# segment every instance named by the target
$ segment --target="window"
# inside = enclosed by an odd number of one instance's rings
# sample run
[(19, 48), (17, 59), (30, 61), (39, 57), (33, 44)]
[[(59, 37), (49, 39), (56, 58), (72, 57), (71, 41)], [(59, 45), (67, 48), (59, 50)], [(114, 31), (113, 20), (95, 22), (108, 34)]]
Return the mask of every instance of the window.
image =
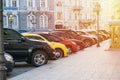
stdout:
[(57, 12), (57, 19), (61, 20), (62, 18), (62, 12)]
[(28, 5), (29, 7), (33, 7), (33, 1), (31, 0), (29, 0)]
[(3, 6), (6, 7), (17, 7), (17, 0), (3, 0)]
[(33, 9), (35, 6), (35, 0), (27, 0), (27, 5), (28, 9)]
[(45, 40), (39, 37), (35, 36), (26, 36), (27, 38), (32, 39), (40, 40), (45, 41)]
[(48, 27), (48, 17), (45, 15), (41, 15), (40, 18), (40, 28), (44, 28)]
[(17, 3), (16, 0), (12, 0), (12, 7), (17, 7)]
[(3, 6), (6, 7), (6, 0), (3, 0)]
[(40, 7), (45, 7), (43, 8), (47, 7), (47, 0), (40, 0)]
[[(12, 14), (11, 13), (8, 17), (9, 23), (10, 21), (11, 26), (8, 26), (14, 29), (17, 29), (17, 25), (18, 17), (16, 15)], [(11, 19), (10, 17), (11, 15)]]
[(8, 7), (11, 7), (11, 0), (7, 0), (9, 1), (6, 0), (6, 5), (8, 4)]
[(56, 41), (54, 42), (58, 41), (56, 42), (60, 41), (60, 39), (52, 35), (44, 34), (40, 34), (47, 39), (49, 41)]
[(77, 20), (77, 16), (78, 17), (76, 12), (75, 15), (75, 20)]
[(58, 1), (57, 4), (58, 8), (60, 6), (61, 8), (62, 4), (61, 1)]
[(36, 28), (35, 27), (36, 21), (36, 17), (31, 13), (32, 14), (28, 15), (27, 20), (27, 28), (30, 29)]

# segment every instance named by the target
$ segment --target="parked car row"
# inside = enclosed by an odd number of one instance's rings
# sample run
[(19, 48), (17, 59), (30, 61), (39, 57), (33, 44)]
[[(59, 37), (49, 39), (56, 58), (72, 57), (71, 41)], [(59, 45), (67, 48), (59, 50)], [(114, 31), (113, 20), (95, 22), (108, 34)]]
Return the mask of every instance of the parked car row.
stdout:
[[(67, 57), (71, 54), (73, 54), (80, 50), (82, 50), (97, 43), (98, 39), (98, 38), (102, 41), (110, 38), (109, 34), (107, 34), (107, 31), (102, 31), (104, 30), (98, 31), (94, 31), (90, 32), (86, 31), (86, 32), (81, 30), (81, 31), (66, 30), (62, 29), (49, 31), (39, 31), (31, 32), (19, 33), (19, 32), (12, 29), (4, 28), (4, 48), (5, 52), (10, 54), (13, 58), (13, 61), (17, 62), (21, 62), (24, 61), (37, 67), (45, 64), (49, 61), (47, 60), (55, 59), (55, 60), (63, 57)], [(99, 32), (99, 36), (98, 36), (98, 32)]]
[[(26, 34), (27, 34), (26, 38), (27, 37), (34, 39), (32, 38), (34, 37), (35, 40), (35, 37), (36, 36), (30, 36), (32, 37), (28, 36), (28, 35), (32, 34), (36, 34), (43, 37), (50, 42), (57, 42), (61, 43), (65, 45), (69, 51), (69, 53), (74, 53), (78, 51), (79, 50), (81, 50), (88, 47), (93, 45), (97, 43), (99, 39), (99, 42), (103, 41), (110, 38), (110, 36), (108, 32), (104, 30), (94, 31), (96, 30), (90, 30), (88, 31), (84, 30), (86, 31), (82, 30), (77, 31), (62, 29), (56, 29), (58, 30), (44, 31), (38, 31), (23, 33)], [(41, 40), (37, 38), (36, 38), (36, 39)]]

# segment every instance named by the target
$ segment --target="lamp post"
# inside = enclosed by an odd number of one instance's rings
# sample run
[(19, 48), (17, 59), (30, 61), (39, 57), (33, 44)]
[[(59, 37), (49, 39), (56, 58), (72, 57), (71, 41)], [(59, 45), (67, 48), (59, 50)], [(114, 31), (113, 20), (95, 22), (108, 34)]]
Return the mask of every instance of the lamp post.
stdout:
[(96, 22), (97, 26), (97, 37), (98, 39), (96, 47), (100, 47), (100, 45), (99, 34), (98, 29), (99, 31), (99, 19), (101, 7), (99, 3), (97, 2), (96, 2), (93, 10), (96, 14), (97, 18), (97, 24)]
[(5, 61), (4, 52), (3, 39), (3, 10), (2, 5), (3, 1), (2, 3), (3, 0), (0, 0), (0, 80), (6, 80), (6, 72)]
[(12, 14), (9, 15), (9, 20), (11, 24), (10, 27), (12, 30), (12, 24), (14, 20), (14, 15)]

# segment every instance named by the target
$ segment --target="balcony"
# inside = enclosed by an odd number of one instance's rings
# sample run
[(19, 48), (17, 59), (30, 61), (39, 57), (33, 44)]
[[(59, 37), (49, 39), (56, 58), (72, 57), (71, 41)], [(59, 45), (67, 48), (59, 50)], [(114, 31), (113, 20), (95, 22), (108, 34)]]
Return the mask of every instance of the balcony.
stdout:
[(49, 8), (47, 7), (40, 7), (40, 11), (44, 12), (48, 12), (49, 10)]
[(21, 9), (19, 10), (27, 10), (27, 6), (23, 6), (19, 8)]
[(37, 7), (27, 7), (27, 10), (34, 11), (38, 10), (37, 9)]
[(18, 10), (18, 7), (5, 7), (2, 9), (7, 10)]
[(82, 8), (81, 6), (73, 6), (73, 12), (80, 12)]
[(80, 12), (82, 8), (81, 6), (73, 6), (73, 12)]

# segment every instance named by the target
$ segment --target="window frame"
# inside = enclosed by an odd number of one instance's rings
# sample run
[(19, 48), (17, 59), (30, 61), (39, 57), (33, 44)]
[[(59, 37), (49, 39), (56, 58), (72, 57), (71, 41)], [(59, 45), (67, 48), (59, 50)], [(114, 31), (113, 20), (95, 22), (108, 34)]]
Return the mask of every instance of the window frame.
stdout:
[(41, 14), (39, 18), (40, 24), (40, 28), (48, 28), (48, 16), (44, 14), (42, 16)]
[[(36, 23), (36, 16), (34, 15), (32, 13), (27, 16), (27, 27), (28, 29), (33, 29), (33, 28), (36, 28), (36, 25), (34, 23)], [(31, 20), (30, 20), (31, 17)], [(31, 20), (32, 20), (32, 21)], [(33, 23), (32, 23), (33, 22)]]
[[(35, 5), (35, 0), (27, 0), (27, 8), (30, 9), (34, 9)], [(30, 1), (31, 5), (30, 7), (29, 3)]]
[[(47, 0), (40, 0), (40, 7), (43, 8), (47, 8), (48, 6), (48, 1)], [(44, 1), (44, 6), (42, 6), (43, 1)]]

